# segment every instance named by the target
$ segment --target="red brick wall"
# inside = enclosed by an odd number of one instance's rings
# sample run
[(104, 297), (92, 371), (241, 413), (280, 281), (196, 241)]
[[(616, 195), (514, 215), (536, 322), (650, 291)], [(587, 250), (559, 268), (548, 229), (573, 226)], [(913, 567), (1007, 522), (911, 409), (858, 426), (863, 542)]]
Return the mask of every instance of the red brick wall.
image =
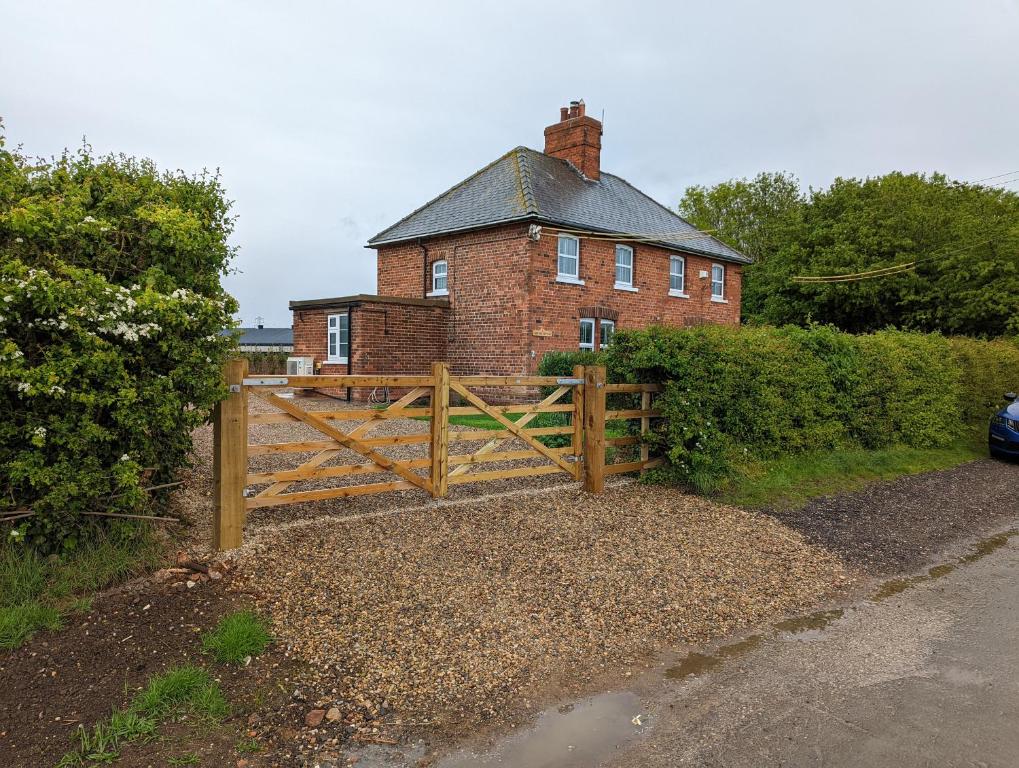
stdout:
[[(353, 375), (422, 375), (430, 373), (431, 362), (448, 359), (447, 348), (449, 309), (445, 307), (403, 305), (379, 302), (364, 302), (350, 308), (351, 345), (349, 373)], [(296, 310), (293, 319), (295, 348), (293, 355), (309, 355), (322, 364), (318, 373), (330, 375), (348, 375), (348, 364), (327, 364), (327, 315), (346, 312), (345, 308)], [(353, 399), (365, 399), (370, 390), (354, 389)], [(345, 396), (346, 390), (328, 389), (331, 394)], [(402, 393), (394, 389), (390, 395), (397, 397)]]
[[(546, 351), (578, 349), (580, 308), (597, 305), (617, 313), (616, 329), (632, 329), (657, 324), (681, 326), (708, 323), (739, 324), (742, 267), (726, 262), (725, 304), (710, 301), (711, 259), (643, 244), (626, 243), (634, 248), (634, 282), (637, 292), (615, 289), (615, 242), (582, 238), (580, 245), (580, 276), (585, 286), (557, 282), (557, 232), (546, 226), (538, 243), (527, 238), (527, 225), (513, 225), (427, 240), (430, 291), (430, 264), (437, 259), (447, 260), (450, 310), (445, 349), (454, 374), (508, 375), (533, 372)], [(378, 249), (378, 291), (381, 296), (425, 297), (421, 248), (417, 245), (397, 245)], [(669, 256), (675, 254), (686, 257), (686, 298), (669, 296)], [(703, 280), (698, 274), (703, 270), (709, 273)]]
[[(421, 246), (416, 244), (401, 244), (377, 249), (377, 295), (416, 298), (424, 298), (426, 291), (423, 267), (423, 252)], [(430, 290), (430, 270), (428, 276), (428, 290)], [(430, 252), (429, 263), (433, 260)]]
[[(448, 326), (447, 346), (451, 371), (458, 375), (481, 374), (505, 375), (518, 374), (526, 364), (527, 346), (527, 269), (530, 259), (526, 225), (512, 225), (429, 240), (426, 244), (428, 255), (428, 290), (431, 291), (431, 264), (438, 260), (446, 260), (451, 319)], [(378, 290), (380, 295), (422, 298), (426, 293), (422, 278), (422, 253), (419, 245), (399, 245), (380, 248), (378, 252)], [(417, 280), (408, 279), (406, 271), (413, 271)]]
[[(713, 261), (709, 258), (637, 243), (623, 243), (633, 248), (633, 284), (637, 292), (615, 289), (615, 242), (608, 240), (581, 239), (579, 274), (584, 286), (557, 282), (557, 232), (543, 227), (541, 241), (532, 244), (530, 273), (532, 284), (529, 294), (530, 316), (530, 348), (536, 351), (535, 361), (539, 361), (546, 351), (578, 349), (580, 308), (594, 305), (606, 307), (618, 314), (616, 330), (641, 328), (652, 324), (684, 326), (706, 323), (738, 325), (740, 316), (741, 286), (741, 266), (725, 262), (725, 304), (710, 301), (710, 269)], [(690, 298), (669, 297), (669, 255), (680, 255), (686, 259), (685, 291)], [(535, 330), (552, 332), (552, 336), (533, 336)], [(703, 279), (698, 276), (703, 269), (709, 276)]]

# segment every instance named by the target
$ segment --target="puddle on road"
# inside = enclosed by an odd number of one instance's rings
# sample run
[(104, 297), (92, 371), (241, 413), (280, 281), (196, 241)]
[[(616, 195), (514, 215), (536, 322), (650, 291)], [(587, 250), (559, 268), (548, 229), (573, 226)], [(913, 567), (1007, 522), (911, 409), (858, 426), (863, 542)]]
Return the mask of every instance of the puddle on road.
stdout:
[(759, 646), (763, 639), (763, 635), (753, 635), (743, 640), (721, 646), (712, 652), (708, 653), (693, 652), (684, 657), (679, 663), (666, 670), (665, 677), (671, 679), (681, 679), (691, 676), (702, 674), (716, 667), (728, 659), (739, 656), (750, 651)]
[(476, 766), (500, 766), (504, 768), (586, 768), (604, 759), (615, 749), (626, 744), (644, 732), (648, 725), (646, 715), (641, 715), (641, 700), (632, 692), (619, 692), (598, 695), (576, 703), (570, 707), (553, 708), (543, 712), (534, 725), (502, 739), (490, 752), (458, 751), (437, 762), (434, 768), (472, 768)]
[(778, 622), (773, 626), (777, 631), (795, 635), (797, 640), (811, 640), (821, 637), (825, 629), (833, 622), (843, 617), (844, 609), (835, 609), (821, 610), (807, 615), (795, 617)]
[(1007, 545), (1012, 537), (1019, 535), (1019, 529), (1012, 529), (990, 537), (973, 545), (970, 552), (957, 558), (954, 562), (946, 563), (931, 567), (926, 573), (912, 576), (890, 579), (880, 584), (870, 598), (871, 602), (879, 602), (901, 593), (917, 585), (942, 578), (952, 573), (961, 566), (976, 562)]

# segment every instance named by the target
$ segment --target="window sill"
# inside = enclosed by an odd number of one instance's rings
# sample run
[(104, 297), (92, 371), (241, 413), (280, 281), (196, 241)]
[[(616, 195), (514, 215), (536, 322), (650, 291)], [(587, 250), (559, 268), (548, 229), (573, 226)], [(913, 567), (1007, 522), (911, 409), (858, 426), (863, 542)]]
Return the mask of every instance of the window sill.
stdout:
[(561, 275), (557, 275), (556, 282), (561, 283), (584, 286), (585, 282), (577, 278), (571, 276)]
[(614, 284), (614, 290), (619, 290), (631, 292), (639, 292), (639, 289), (631, 284), (619, 283), (618, 282)]
[(685, 292), (670, 289), (668, 293), (669, 297), (674, 297), (687, 299), (691, 297)]
[(323, 363), (329, 365), (342, 364), (348, 364), (348, 358), (343, 357), (341, 358), (327, 358)]
[(443, 290), (439, 290), (433, 291), (426, 293), (426, 298), (443, 297), (447, 297), (449, 294), (448, 288)]
[(712, 296), (710, 300), (715, 303), (728, 304), (729, 302), (725, 299), (721, 297)]

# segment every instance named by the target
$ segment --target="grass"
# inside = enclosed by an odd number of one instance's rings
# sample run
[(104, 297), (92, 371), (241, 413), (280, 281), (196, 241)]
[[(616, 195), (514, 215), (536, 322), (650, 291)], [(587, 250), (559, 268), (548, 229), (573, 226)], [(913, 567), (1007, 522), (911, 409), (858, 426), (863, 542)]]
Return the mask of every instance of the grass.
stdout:
[[(91, 730), (79, 725), (77, 749), (64, 755), (56, 768), (69, 768), (93, 764), (111, 763), (118, 758), (122, 744), (154, 738), (159, 723), (168, 717), (189, 714), (208, 721), (217, 721), (228, 715), (229, 707), (218, 684), (202, 668), (186, 665), (171, 669), (151, 679), (147, 687), (134, 698), (125, 710), (115, 710), (107, 721), (97, 724)], [(178, 762), (177, 765), (188, 765), (194, 762)]]
[(162, 551), (152, 534), (140, 527), (121, 527), (122, 535), (94, 534), (71, 553), (61, 556), (43, 556), (30, 548), (8, 543), (0, 545), (0, 650), (16, 649), (39, 630), (61, 628), (65, 616), (89, 610), (92, 595), (110, 585), (153, 568), (161, 562)]
[(218, 624), (215, 629), (203, 637), (203, 647), (207, 652), (212, 653), (217, 661), (223, 663), (242, 663), (249, 657), (261, 653), (272, 640), (265, 622), (251, 610), (241, 610), (225, 616)]
[(856, 490), (874, 481), (895, 479), (900, 476), (944, 469), (986, 456), (986, 446), (971, 440), (963, 440), (943, 449), (924, 449), (902, 446), (876, 450), (849, 448), (783, 457), (774, 460), (757, 462), (744, 467), (738, 476), (729, 479), (720, 491), (721, 499), (740, 506), (794, 508), (815, 497)]
[[(470, 414), (466, 415), (450, 415), (448, 418), (448, 424), (469, 427), (476, 429), (497, 430), (504, 429), (503, 425), (487, 414)], [(508, 421), (516, 422), (526, 414), (517, 413), (503, 414)], [(431, 421), (431, 416), (416, 416), (412, 419), (423, 421)], [(535, 426), (535, 421), (528, 425), (528, 428)]]
[(255, 738), (245, 738), (238, 741), (235, 748), (238, 753), (243, 754), (256, 754), (262, 751), (263, 747)]

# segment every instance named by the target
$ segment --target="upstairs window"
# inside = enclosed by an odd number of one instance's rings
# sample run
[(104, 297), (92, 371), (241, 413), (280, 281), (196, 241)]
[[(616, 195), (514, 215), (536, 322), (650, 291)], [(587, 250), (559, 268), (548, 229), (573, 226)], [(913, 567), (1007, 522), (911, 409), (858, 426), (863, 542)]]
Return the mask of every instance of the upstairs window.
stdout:
[(725, 269), (723, 265), (719, 264), (713, 264), (711, 270), (711, 299), (714, 301), (724, 301), (724, 287)]
[(347, 363), (349, 354), (349, 314), (334, 314), (328, 316), (327, 325), (327, 363)]
[(441, 296), (448, 295), (448, 268), (447, 261), (443, 260), (439, 260), (432, 263), (432, 289), (428, 296)]
[(603, 348), (607, 347), (611, 342), (614, 335), (615, 327), (614, 321), (608, 320), (600, 320), (600, 347)]
[(579, 239), (570, 235), (560, 234), (558, 238), (558, 279), (568, 282), (579, 282)]
[(594, 319), (588, 318), (582, 318), (580, 321), (580, 338), (579, 349), (594, 351), (594, 333), (595, 323)]
[(633, 249), (624, 245), (615, 245), (615, 288), (633, 288)]
[(680, 256), (670, 256), (669, 290), (670, 294), (681, 296), (685, 295), (685, 259)]

